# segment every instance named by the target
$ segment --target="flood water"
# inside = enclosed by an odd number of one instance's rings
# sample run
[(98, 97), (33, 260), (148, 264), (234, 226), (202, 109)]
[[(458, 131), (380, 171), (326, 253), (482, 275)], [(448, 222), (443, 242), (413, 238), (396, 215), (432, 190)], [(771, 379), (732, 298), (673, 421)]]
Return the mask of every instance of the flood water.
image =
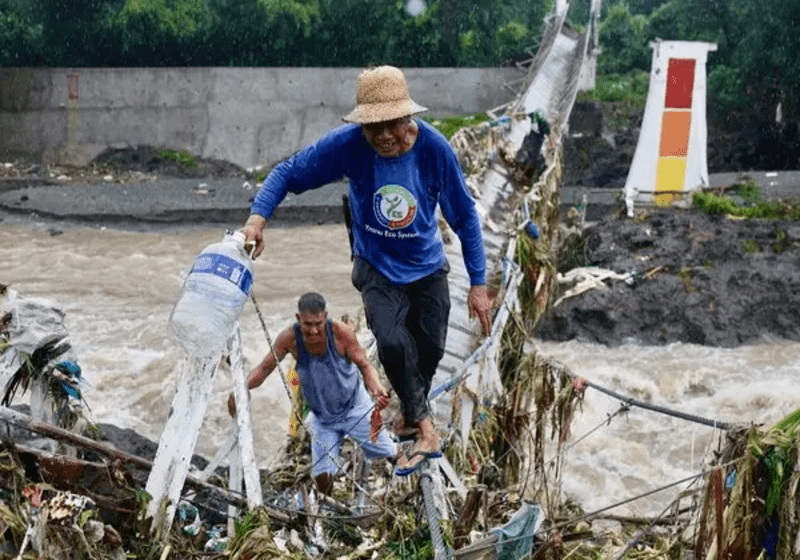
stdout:
[[(0, 226), (0, 280), (25, 297), (49, 298), (66, 312), (66, 327), (88, 384), (83, 392), (96, 421), (131, 428), (157, 442), (169, 410), (183, 353), (178, 344), (167, 336), (167, 321), (185, 274), (203, 247), (222, 238), (222, 226), (138, 232), (71, 226), (52, 236), (43, 224), (3, 222)], [(681, 344), (658, 347), (626, 346), (611, 348), (581, 343), (537, 343), (541, 351), (566, 365), (576, 374), (619, 393), (695, 415), (724, 422), (769, 425), (800, 406), (800, 343), (772, 341), (734, 349), (720, 349)], [(609, 419), (620, 407), (617, 400), (590, 388), (574, 420), (565, 458), (564, 493), (590, 512), (702, 471), (719, 443), (719, 430), (637, 408)], [(328, 298), (330, 316), (360, 316), (361, 300), (350, 283), (350, 262), (346, 230), (339, 224), (280, 229), (266, 228), (267, 251), (256, 261), (254, 293), (273, 340), (279, 331), (293, 321), (297, 296), (307, 291), (319, 291)], [(257, 453), (261, 466), (268, 467), (274, 459), (287, 431), (289, 403), (280, 380), (274, 375), (252, 393)], [(216, 380), (197, 451), (211, 459), (227, 435), (231, 423), (224, 404), (231, 387), (230, 372), (223, 370)], [(252, 304), (247, 303), (241, 319), (246, 370), (254, 366), (268, 350), (268, 343)], [(686, 485), (612, 511), (617, 514), (652, 514), (661, 510)]]
[[(681, 413), (732, 424), (759, 425), (766, 429), (800, 406), (800, 342), (766, 341), (762, 343), (730, 349), (714, 348), (688, 344), (673, 344), (661, 347), (627, 345), (615, 348), (577, 342), (557, 343), (538, 342), (540, 351), (568, 367), (573, 373), (616, 393)], [(637, 407), (631, 407), (627, 413), (617, 414), (621, 401), (590, 387), (586, 391), (582, 409), (575, 414), (564, 460), (563, 480), (565, 494), (584, 506), (585, 511), (594, 511), (649, 492), (706, 470), (715, 450), (720, 448), (722, 431), (705, 425)], [(611, 512), (620, 515), (657, 515), (684, 490), (690, 489), (692, 485), (684, 484), (626, 505)]]
[[(185, 275), (204, 246), (222, 239), (225, 227), (198, 228), (170, 231), (133, 232), (108, 229), (72, 227), (53, 237), (44, 227), (21, 225), (0, 225), (0, 283), (6, 283), (22, 297), (46, 297), (66, 312), (65, 322), (79, 364), (88, 383), (83, 393), (96, 421), (133, 429), (157, 442), (170, 407), (183, 353), (178, 343), (168, 337), (167, 322)], [(272, 339), (293, 320), (298, 296), (307, 291), (319, 291), (326, 296), (330, 317), (358, 316), (361, 298), (350, 283), (350, 262), (347, 235), (343, 226), (324, 225), (307, 228), (265, 229), (266, 250), (254, 264), (254, 294)], [(274, 375), (251, 394), (259, 460), (272, 460), (286, 433), (290, 401), (278, 376)], [(217, 377), (197, 451), (210, 459), (228, 434), (231, 421), (224, 403), (232, 387), (230, 372), (224, 368)], [(247, 303), (240, 319), (246, 372), (259, 362), (270, 348), (253, 303)]]

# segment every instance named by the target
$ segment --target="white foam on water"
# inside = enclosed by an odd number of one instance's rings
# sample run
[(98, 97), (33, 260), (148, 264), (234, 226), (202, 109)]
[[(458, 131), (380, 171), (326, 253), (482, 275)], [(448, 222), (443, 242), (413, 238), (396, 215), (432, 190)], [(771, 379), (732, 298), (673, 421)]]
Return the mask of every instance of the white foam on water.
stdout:
[[(762, 425), (765, 429), (800, 406), (800, 389), (795, 381), (800, 373), (800, 342), (774, 341), (728, 349), (681, 344), (658, 347), (626, 345), (615, 348), (572, 341), (565, 343), (537, 342), (540, 351), (568, 367), (572, 373), (622, 395), (683, 413), (732, 424)], [(564, 494), (582, 505), (586, 511), (594, 511), (650, 491), (700, 472), (707, 468), (720, 444), (721, 430), (634, 406), (625, 414), (608, 418), (620, 409), (621, 401), (589, 387), (586, 392), (582, 409), (575, 414), (563, 470)], [(685, 484), (618, 508), (611, 512), (620, 515), (657, 515), (689, 485)], [(571, 443), (602, 424), (600, 429), (571, 447)]]

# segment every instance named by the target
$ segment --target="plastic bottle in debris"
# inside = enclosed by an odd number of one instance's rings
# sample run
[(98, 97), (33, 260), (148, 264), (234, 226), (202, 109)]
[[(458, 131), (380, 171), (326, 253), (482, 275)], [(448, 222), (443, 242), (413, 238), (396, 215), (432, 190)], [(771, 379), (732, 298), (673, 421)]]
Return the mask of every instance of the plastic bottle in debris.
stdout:
[(253, 280), (251, 259), (245, 248), (245, 236), (241, 231), (225, 234), (222, 241), (209, 245), (200, 253), (185, 280), (182, 291), (169, 319), (170, 332), (188, 354), (197, 357), (211, 356), (222, 349), (227, 341), (250, 292)]

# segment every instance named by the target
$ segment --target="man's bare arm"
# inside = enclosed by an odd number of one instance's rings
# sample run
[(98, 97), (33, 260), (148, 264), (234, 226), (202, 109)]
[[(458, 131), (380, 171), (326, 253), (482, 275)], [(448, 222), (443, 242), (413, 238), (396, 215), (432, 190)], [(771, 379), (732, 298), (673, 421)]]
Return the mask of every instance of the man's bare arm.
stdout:
[[(293, 328), (287, 328), (278, 335), (273, 346), (274, 352), (271, 349), (264, 358), (250, 373), (247, 380), (247, 389), (250, 390), (260, 386), (272, 372), (280, 361), (295, 347), (295, 338)], [(228, 400), (228, 408), (231, 416), (235, 416), (236, 412), (235, 399), (234, 394), (230, 393)]]
[(334, 334), (338, 340), (342, 341), (344, 346), (344, 355), (354, 363), (362, 373), (367, 391), (376, 399), (378, 408), (385, 408), (389, 402), (389, 393), (380, 381), (378, 372), (368, 359), (364, 350), (359, 343), (355, 334), (352, 328), (338, 321), (334, 321)]

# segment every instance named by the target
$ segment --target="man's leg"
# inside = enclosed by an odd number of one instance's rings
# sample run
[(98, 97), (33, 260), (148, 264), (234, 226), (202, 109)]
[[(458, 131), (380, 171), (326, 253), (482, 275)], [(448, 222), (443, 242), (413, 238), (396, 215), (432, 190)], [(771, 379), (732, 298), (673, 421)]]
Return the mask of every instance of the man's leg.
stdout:
[(334, 476), (340, 467), (335, 460), (339, 455), (341, 448), (341, 442), (343, 435), (334, 427), (329, 427), (320, 423), (314, 414), (310, 412), (307, 422), (308, 428), (311, 435), (312, 459), (312, 475), (321, 494), (329, 495), (332, 489)]
[(364, 450), (366, 457), (371, 460), (377, 458), (385, 457), (391, 459), (397, 456), (398, 448), (386, 429), (382, 429), (379, 433), (376, 442), (372, 443), (370, 439), (371, 425), (371, 413), (375, 404), (372, 398), (362, 384), (357, 400), (347, 417), (347, 426), (346, 433), (358, 443)]
[(447, 277), (447, 270), (441, 270), (436, 273), (420, 280), (409, 286), (409, 292), (411, 299), (410, 331), (414, 337), (419, 356), (418, 363), (418, 368), (425, 382), (425, 398), (429, 394), (432, 382), (437, 370), (438, 365), (445, 353), (447, 332), (450, 308), (450, 298)]
[(328, 496), (331, 494), (333, 487), (333, 482), (334, 478), (332, 473), (323, 473), (315, 477), (315, 480), (318, 491), (322, 494)]
[(358, 284), (354, 283), (360, 290), (368, 324), (375, 337), (380, 360), (392, 386), (401, 402), (406, 425), (410, 426), (427, 413), (427, 401), (425, 397), (425, 383), (418, 369), (419, 354), (416, 343), (407, 326), (407, 320), (411, 303), (404, 287), (394, 285), (363, 260), (361, 264), (356, 266), (360, 269), (360, 280)]
[(412, 284), (409, 288), (412, 309), (410, 330), (413, 334), (418, 352), (418, 369), (422, 380), (420, 393), (415, 396), (425, 404), (425, 413), (411, 419), (419, 429), (416, 443), (409, 457), (398, 462), (398, 466), (402, 469), (408, 468), (424, 460), (426, 454), (438, 452), (440, 448), (440, 439), (435, 429), (427, 399), (436, 370), (445, 350), (447, 328), (450, 307), (449, 288), (447, 281), (447, 269), (443, 269), (432, 275)]

